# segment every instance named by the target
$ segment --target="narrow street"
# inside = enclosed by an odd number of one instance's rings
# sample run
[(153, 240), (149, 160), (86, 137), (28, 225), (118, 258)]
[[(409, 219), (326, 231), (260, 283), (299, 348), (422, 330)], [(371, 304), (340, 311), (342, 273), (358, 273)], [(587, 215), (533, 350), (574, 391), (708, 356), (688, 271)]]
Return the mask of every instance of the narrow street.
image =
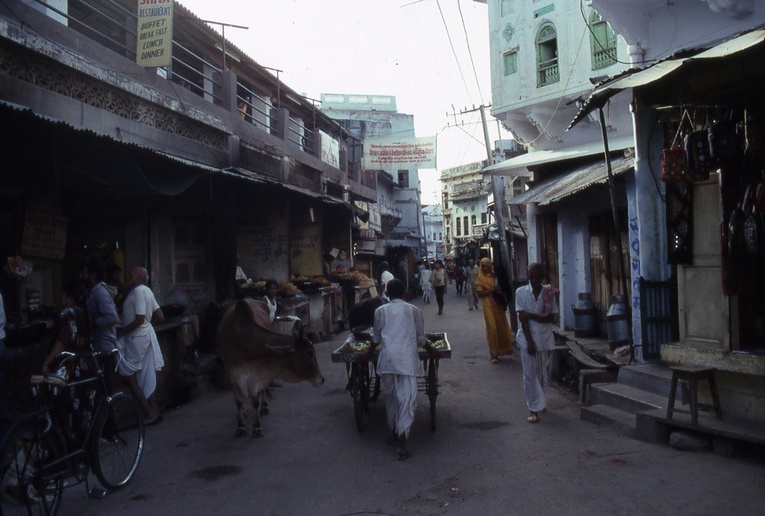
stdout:
[(234, 438), (236, 413), (232, 393), (215, 387), (204, 389), (188, 404), (165, 412), (162, 424), (147, 429), (144, 458), (133, 483), (101, 500), (88, 499), (81, 484), (65, 491), (61, 513), (78, 515), (187, 514), (341, 515), (350, 514), (761, 514), (764, 498), (765, 465), (745, 459), (725, 459), (708, 452), (680, 452), (669, 447), (630, 440), (580, 420), (577, 396), (554, 386), (549, 393), (548, 408), (537, 425), (527, 424), (519, 357), (505, 358), (497, 365), (490, 364), (481, 311), (468, 311), (465, 297), (458, 297), (450, 284), (443, 316), (438, 316), (435, 302), (423, 306), (427, 331), (446, 331), (454, 351), (451, 360), (441, 360), (436, 432), (430, 432), (427, 397), (418, 398), (417, 418), (408, 443), (413, 456), (405, 462), (396, 462), (394, 450), (383, 442), (388, 433), (382, 402), (372, 403), (369, 425), (362, 434), (356, 431), (344, 365), (331, 362), (330, 353), (342, 344), (347, 332), (315, 345), (326, 384), (317, 388), (304, 384), (275, 388), (262, 439)]

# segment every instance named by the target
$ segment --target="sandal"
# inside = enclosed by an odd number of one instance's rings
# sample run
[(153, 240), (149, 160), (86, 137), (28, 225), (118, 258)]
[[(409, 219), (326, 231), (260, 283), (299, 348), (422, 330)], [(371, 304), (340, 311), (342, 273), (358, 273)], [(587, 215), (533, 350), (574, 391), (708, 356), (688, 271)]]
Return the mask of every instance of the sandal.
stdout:
[(403, 451), (399, 450), (398, 452), (397, 450), (397, 460), (399, 461), (403, 461), (407, 459), (412, 456), (411, 452), (405, 450)]
[(539, 422), (540, 421), (539, 417), (537, 413), (532, 412), (528, 418), (527, 417), (527, 422), (533, 424), (535, 424)]
[(494, 355), (492, 356), (491, 357), (491, 363), (494, 364), (498, 364), (499, 362), (499, 357)]

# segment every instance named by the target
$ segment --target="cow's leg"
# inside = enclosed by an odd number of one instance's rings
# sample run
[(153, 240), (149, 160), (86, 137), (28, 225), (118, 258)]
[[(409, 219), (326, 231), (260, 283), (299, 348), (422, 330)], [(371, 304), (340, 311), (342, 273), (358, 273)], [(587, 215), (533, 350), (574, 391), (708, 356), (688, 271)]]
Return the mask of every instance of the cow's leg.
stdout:
[[(260, 419), (263, 401), (265, 397), (265, 390), (261, 390), (256, 397), (252, 399), (254, 411), (255, 412), (253, 429), (252, 436), (253, 438), (257, 438), (262, 437), (262, 429)], [(257, 406), (256, 403), (256, 398), (257, 400)]]
[(240, 389), (235, 378), (230, 377), (230, 382), (235, 399), (237, 410), (237, 428), (235, 434), (238, 437), (242, 437), (247, 435), (246, 424), (247, 411), (246, 398)]
[(268, 399), (269, 390), (265, 388), (262, 392), (261, 397), (260, 407), (258, 411), (260, 415), (269, 415), (270, 411)]

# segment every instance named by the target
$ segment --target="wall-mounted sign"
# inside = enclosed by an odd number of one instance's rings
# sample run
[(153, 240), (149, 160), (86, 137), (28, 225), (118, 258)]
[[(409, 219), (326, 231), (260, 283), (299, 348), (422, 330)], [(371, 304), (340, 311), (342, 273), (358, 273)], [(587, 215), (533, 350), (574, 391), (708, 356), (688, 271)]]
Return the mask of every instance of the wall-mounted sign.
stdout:
[(363, 143), (363, 165), (366, 170), (374, 170), (436, 168), (436, 136), (417, 138), (366, 138)]
[(326, 163), (336, 168), (340, 168), (340, 163), (339, 142), (323, 131), (319, 130), (321, 145), (321, 160)]
[(62, 260), (65, 255), (68, 222), (66, 218), (42, 212), (28, 210), (26, 213), (21, 248), (22, 255), (58, 260)]
[(173, 0), (138, 0), (136, 44), (136, 64), (145, 67), (157, 67), (170, 66), (172, 54), (172, 40)]

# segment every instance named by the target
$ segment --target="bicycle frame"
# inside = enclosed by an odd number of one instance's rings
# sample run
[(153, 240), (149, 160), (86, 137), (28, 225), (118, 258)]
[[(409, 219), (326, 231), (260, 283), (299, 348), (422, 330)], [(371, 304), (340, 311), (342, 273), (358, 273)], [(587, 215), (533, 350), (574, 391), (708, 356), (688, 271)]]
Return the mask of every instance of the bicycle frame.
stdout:
[(102, 358), (113, 356), (117, 354), (116, 350), (109, 352), (91, 352), (81, 353), (63, 352), (58, 356), (64, 356), (63, 364), (67, 361), (72, 359), (90, 355), (96, 366), (95, 376), (81, 380), (67, 383), (67, 388), (98, 382), (101, 386), (100, 393), (102, 395), (81, 446), (76, 450), (69, 452), (63, 430), (50, 414), (50, 406), (47, 406), (38, 413), (38, 417), (46, 420), (46, 426), (42, 433), (44, 435), (52, 431), (56, 432), (64, 443), (65, 454), (43, 467), (41, 472), (43, 480), (51, 480), (59, 478), (65, 478), (71, 475), (76, 476), (76, 468), (81, 464), (85, 464), (90, 470), (91, 454), (91, 445), (94, 439), (95, 427), (95, 422), (99, 420), (102, 413), (107, 410), (112, 400), (113, 396), (105, 378)]

